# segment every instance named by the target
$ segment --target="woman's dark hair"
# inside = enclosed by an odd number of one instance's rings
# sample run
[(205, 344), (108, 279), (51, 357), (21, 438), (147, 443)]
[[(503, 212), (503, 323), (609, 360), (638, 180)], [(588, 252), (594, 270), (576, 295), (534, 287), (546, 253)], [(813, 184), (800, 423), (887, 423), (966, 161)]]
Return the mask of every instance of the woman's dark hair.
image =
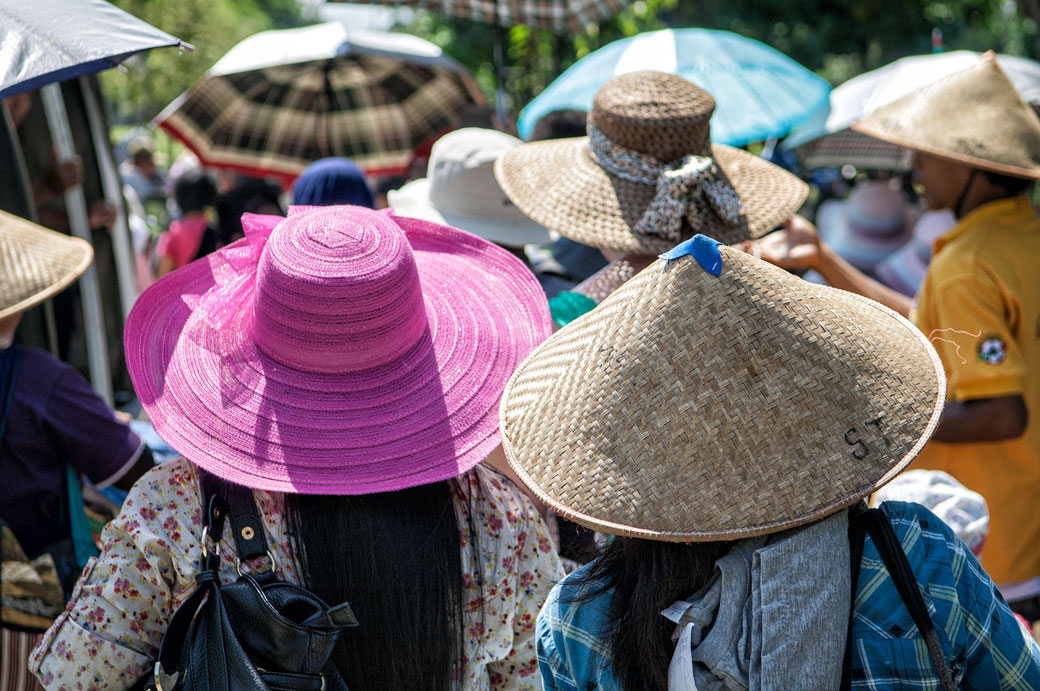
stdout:
[(615, 538), (577, 583), (587, 585), (577, 602), (587, 602), (613, 588), (609, 612), (609, 628), (600, 634), (608, 637), (613, 673), (624, 691), (667, 691), (667, 672), (675, 646), (671, 639), (675, 626), (659, 613), (678, 600), (688, 597), (705, 585), (713, 574), (715, 562), (729, 550), (732, 542), (675, 543), (629, 538)]
[(563, 109), (550, 112), (540, 118), (535, 124), (529, 137), (530, 141), (537, 141), (567, 138), (582, 137), (586, 135), (587, 119), (587, 112), (574, 109)]
[(480, 546), (475, 542), (474, 517), (477, 488), (465, 477), (392, 492), (355, 496), (286, 495), (287, 521), (294, 553), (302, 568), (302, 580), (308, 588), (331, 605), (349, 601), (360, 625), (344, 631), (332, 658), (351, 691), (374, 691), (411, 688), (426, 691), (447, 691), (461, 687), (464, 669), (465, 641), (462, 551), (455, 497), (460, 498), (474, 557), (474, 574), (480, 584)]
[(186, 214), (201, 211), (215, 202), (217, 194), (216, 185), (210, 177), (204, 173), (196, 172), (194, 173), (187, 173), (179, 178), (174, 185), (174, 199), (182, 214)]
[(220, 245), (226, 245), (242, 237), (243, 233), (241, 218), (243, 213), (265, 213), (279, 215), (284, 215), (279, 198), (281, 191), (277, 185), (261, 179), (246, 177), (240, 177), (231, 189), (218, 198), (216, 206), (218, 215), (218, 240)]
[(1011, 176), (988, 171), (982, 171), (988, 182), (992, 185), (1000, 187), (1006, 192), (1007, 196), (1015, 196), (1024, 192), (1033, 184), (1033, 180), (1026, 178)]

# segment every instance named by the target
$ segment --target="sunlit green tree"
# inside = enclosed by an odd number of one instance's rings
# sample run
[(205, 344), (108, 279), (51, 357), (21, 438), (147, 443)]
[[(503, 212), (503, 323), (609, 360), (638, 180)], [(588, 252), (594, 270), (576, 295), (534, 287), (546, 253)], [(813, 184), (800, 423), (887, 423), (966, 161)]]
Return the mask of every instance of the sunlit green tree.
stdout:
[(112, 0), (121, 8), (159, 28), (195, 46), (195, 51), (157, 50), (130, 60), (127, 72), (108, 71), (102, 75), (102, 84), (117, 119), (139, 122), (147, 121), (168, 103), (198, 80), (201, 75), (238, 41), (261, 30), (299, 26), (307, 22), (296, 0)]

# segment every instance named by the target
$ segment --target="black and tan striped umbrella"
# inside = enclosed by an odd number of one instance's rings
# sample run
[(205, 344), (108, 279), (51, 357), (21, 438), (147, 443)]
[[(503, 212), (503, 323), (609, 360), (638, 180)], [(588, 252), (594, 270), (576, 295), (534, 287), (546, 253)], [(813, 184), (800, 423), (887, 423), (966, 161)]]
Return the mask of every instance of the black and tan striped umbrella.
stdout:
[(240, 42), (193, 87), (166, 108), (157, 118), (160, 125), (187, 145), (205, 165), (292, 180), (311, 162), (329, 156), (348, 156), (373, 175), (404, 172), (416, 147), (440, 133), (459, 126), (464, 108), (485, 102), (474, 80), (464, 68), (425, 40), (402, 34), (348, 31), (337, 22), (299, 29), (263, 32)]
[(438, 14), (466, 18), (480, 22), (507, 27), (518, 23), (552, 31), (558, 34), (584, 33), (589, 24), (597, 24), (613, 16), (633, 0), (329, 0), (333, 2), (348, 2), (424, 9)]

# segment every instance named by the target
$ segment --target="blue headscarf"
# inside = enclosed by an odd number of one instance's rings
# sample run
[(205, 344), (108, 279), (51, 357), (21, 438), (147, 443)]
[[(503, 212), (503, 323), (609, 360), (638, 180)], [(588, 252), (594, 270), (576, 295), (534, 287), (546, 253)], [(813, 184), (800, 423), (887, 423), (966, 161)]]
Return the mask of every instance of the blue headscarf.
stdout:
[(354, 161), (346, 158), (325, 158), (310, 164), (296, 181), (293, 187), (293, 204), (298, 205), (311, 205), (322, 206), (347, 204), (375, 209), (374, 196), (362, 170)]

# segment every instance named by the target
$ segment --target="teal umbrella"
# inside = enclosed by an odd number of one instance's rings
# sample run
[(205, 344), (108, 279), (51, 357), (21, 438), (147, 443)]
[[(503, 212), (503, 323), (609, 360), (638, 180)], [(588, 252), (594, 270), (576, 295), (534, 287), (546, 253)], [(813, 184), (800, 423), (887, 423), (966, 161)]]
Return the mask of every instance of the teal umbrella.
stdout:
[(711, 125), (712, 141), (733, 146), (741, 146), (751, 142), (782, 137), (827, 101), (830, 90), (828, 83), (795, 61), (767, 45), (731, 32), (702, 29), (670, 29), (647, 33), (613, 42), (577, 61), (523, 109), (518, 124), (521, 136), (526, 139), (539, 119), (550, 112), (567, 109), (590, 110), (595, 92), (610, 78), (619, 74), (642, 70), (655, 70), (680, 75), (708, 91), (716, 98), (717, 106)]

